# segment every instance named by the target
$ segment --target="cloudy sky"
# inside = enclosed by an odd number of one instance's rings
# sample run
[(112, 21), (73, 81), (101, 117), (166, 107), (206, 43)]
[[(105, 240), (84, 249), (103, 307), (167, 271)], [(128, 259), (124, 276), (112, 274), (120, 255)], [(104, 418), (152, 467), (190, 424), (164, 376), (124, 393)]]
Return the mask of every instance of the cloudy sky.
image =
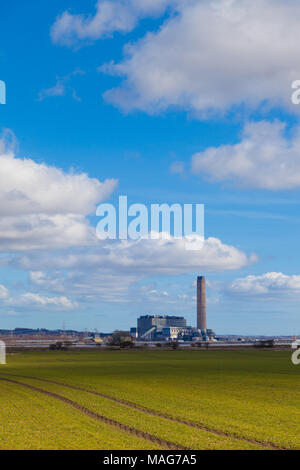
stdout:
[[(70, 328), (106, 331), (134, 326), (137, 315), (150, 313), (183, 315), (195, 326), (195, 280), (197, 275), (207, 275), (209, 326), (221, 334), (300, 334), (300, 256), (299, 252), (300, 128), (300, 107), (292, 104), (292, 81), (300, 79), (299, 46), (299, 26), (300, 6), (297, 0), (66, 0), (17, 0), (1, 4), (0, 26), (0, 77), (7, 85), (7, 104), (0, 107), (0, 328), (29, 327)], [(120, 195), (127, 195), (129, 203), (205, 204), (205, 241), (202, 250), (188, 252), (182, 240), (98, 241), (96, 235), (96, 208), (102, 202), (116, 204)]]

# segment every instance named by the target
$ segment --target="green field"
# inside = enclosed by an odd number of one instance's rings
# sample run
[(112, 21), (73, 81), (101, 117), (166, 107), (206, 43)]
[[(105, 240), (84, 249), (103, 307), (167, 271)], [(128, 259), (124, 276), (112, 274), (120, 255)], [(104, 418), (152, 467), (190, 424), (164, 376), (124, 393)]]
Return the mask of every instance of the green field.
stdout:
[(146, 449), (300, 449), (300, 367), (291, 365), (290, 352), (275, 351), (149, 351), (33, 352), (9, 354), (7, 366), (0, 366), (0, 449), (80, 449), (127, 450)]

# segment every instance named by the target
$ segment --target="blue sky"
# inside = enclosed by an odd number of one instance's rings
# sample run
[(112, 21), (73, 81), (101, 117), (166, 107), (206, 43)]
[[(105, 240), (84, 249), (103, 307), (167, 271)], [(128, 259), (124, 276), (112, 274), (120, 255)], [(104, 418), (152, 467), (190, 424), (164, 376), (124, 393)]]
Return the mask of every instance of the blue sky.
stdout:
[[(64, 0), (19, 2), (1, 5), (0, 52), (0, 77), (7, 85), (7, 105), (0, 105), (0, 124), (3, 134), (0, 149), (0, 216), (0, 321), (2, 329), (20, 326), (60, 328), (63, 322), (70, 328), (109, 330), (134, 326), (136, 317), (148, 313), (182, 314), (195, 325), (195, 278), (201, 274), (207, 275), (209, 324), (218, 333), (255, 334), (300, 334), (299, 210), (300, 164), (299, 109), (291, 104), (291, 82), (300, 78), (300, 67), (294, 60), (299, 33), (296, 21), (299, 5), (291, 0), (282, 14), (282, 2), (265, 0), (255, 9), (248, 0), (239, 2), (187, 0), (126, 1)], [(87, 232), (96, 225), (95, 208), (102, 201), (116, 203), (120, 194), (126, 194), (130, 203), (205, 203), (205, 238), (211, 241), (192, 259), (174, 242), (171, 246), (131, 245), (125, 249), (115, 242), (108, 247), (91, 241)], [(290, 33), (286, 39), (280, 39), (288, 23)], [(67, 187), (71, 198), (66, 200)]]

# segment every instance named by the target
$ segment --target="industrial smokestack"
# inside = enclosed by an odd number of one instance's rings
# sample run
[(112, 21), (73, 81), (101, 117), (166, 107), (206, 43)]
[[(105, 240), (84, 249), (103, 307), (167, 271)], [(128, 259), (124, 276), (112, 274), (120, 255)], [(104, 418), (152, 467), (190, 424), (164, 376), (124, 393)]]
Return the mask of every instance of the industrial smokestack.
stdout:
[(197, 278), (197, 328), (202, 331), (206, 332), (207, 328), (206, 311), (206, 287), (205, 278), (206, 277), (202, 276)]

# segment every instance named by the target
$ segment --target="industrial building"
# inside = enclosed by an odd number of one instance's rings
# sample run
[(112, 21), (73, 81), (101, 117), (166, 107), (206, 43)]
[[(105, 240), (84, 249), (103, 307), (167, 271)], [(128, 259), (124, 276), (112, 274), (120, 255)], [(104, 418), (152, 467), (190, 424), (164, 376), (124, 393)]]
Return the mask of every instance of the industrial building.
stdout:
[(139, 338), (152, 339), (159, 336), (163, 336), (163, 329), (170, 327), (186, 328), (186, 320), (182, 317), (172, 316), (146, 315), (140, 317), (137, 322), (137, 332)]
[(214, 331), (207, 328), (206, 294), (206, 283), (204, 275), (197, 278), (197, 328), (188, 326), (185, 317), (150, 315), (141, 316), (137, 321), (136, 338), (137, 336), (140, 340), (185, 341), (207, 341), (214, 340), (215, 336)]

